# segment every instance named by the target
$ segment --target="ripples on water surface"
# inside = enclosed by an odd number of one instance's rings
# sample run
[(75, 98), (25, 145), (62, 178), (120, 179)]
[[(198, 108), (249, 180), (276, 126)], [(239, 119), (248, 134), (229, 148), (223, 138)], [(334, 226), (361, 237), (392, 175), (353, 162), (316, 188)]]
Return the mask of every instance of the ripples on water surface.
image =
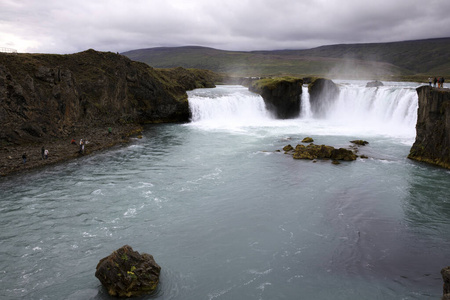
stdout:
[[(151, 253), (162, 267), (161, 283), (157, 294), (147, 299), (438, 299), (442, 292), (441, 268), (450, 264), (449, 242), (450, 230), (449, 171), (406, 160), (412, 137), (391, 137), (382, 135), (324, 134), (320, 125), (306, 120), (282, 121), (254, 126), (246, 121), (245, 126), (210, 126), (201, 122), (184, 125), (159, 125), (146, 127), (143, 140), (135, 140), (129, 145), (35, 172), (1, 179), (0, 287), (1, 299), (110, 299), (94, 276), (98, 261), (126, 243), (138, 251)], [(359, 149), (371, 159), (333, 165), (329, 162), (298, 161), (275, 151), (288, 144), (296, 144), (307, 135), (313, 135), (317, 144), (348, 146), (351, 139), (360, 138), (369, 140), (370, 144)]]

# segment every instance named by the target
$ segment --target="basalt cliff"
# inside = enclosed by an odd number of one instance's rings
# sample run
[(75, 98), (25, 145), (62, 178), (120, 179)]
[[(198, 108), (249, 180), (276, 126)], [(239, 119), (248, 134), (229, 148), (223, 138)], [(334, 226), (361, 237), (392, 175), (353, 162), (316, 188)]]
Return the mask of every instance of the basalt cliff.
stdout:
[(276, 118), (285, 119), (298, 117), (300, 112), (300, 99), (302, 92), (303, 79), (292, 77), (280, 77), (278, 78), (268, 78), (256, 80), (249, 84), (249, 90), (261, 95), (265, 103), (266, 109), (273, 113)]
[(35, 54), (12, 54), (0, 53), (0, 146), (4, 146), (46, 141), (51, 138), (65, 137), (85, 128), (112, 126), (110, 124), (135, 124), (169, 122), (187, 122), (190, 117), (186, 90), (204, 87), (213, 87), (219, 75), (205, 70), (189, 70), (181, 68), (171, 69), (155, 69), (143, 63), (133, 61), (124, 56), (109, 52), (98, 52), (91, 49), (80, 53), (65, 55)]
[(438, 89), (427, 86), (417, 88), (419, 101), (417, 122), (416, 127), (416, 139), (411, 149), (408, 157), (415, 160), (429, 163), (450, 169), (450, 89)]

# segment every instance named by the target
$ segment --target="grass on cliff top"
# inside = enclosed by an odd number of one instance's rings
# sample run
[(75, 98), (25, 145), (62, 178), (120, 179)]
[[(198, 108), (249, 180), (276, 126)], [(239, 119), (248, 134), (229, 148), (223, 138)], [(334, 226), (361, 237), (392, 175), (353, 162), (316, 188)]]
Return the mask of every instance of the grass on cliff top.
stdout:
[(275, 89), (281, 82), (284, 82), (293, 83), (301, 81), (302, 83), (302, 79), (298, 77), (286, 76), (283, 77), (265, 78), (254, 81), (252, 84), (253, 89), (260, 90), (264, 89), (262, 88), (267, 88), (271, 90)]

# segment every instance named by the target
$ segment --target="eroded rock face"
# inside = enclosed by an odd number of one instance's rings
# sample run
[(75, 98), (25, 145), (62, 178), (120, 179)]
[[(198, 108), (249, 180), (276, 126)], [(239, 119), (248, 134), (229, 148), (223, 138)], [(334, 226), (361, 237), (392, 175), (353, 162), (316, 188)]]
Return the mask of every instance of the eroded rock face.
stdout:
[(276, 118), (282, 119), (295, 118), (299, 116), (300, 112), (300, 105), (303, 81), (299, 78), (293, 78), (289, 77), (287, 78), (269, 78), (257, 80), (252, 82), (249, 87), (250, 91), (260, 94), (264, 100), (267, 109), (273, 113)]
[(135, 251), (130, 246), (126, 245), (115, 251), (109, 256), (101, 259), (97, 266), (95, 275), (106, 289), (111, 296), (126, 297), (132, 297), (150, 294), (155, 291), (159, 282), (159, 278), (161, 267), (155, 261), (152, 255), (144, 253), (142, 255)]
[(44, 141), (49, 138), (55, 138), (66, 136), (83, 127), (103, 126), (103, 124), (182, 122), (189, 122), (190, 114), (186, 91), (198, 87), (212, 87), (214, 81), (212, 71), (188, 70), (180, 68), (166, 71), (154, 69), (146, 64), (132, 61), (124, 56), (109, 52), (98, 52), (91, 49), (80, 53), (65, 55), (35, 54), (12, 54), (0, 53), (0, 124), (2, 128), (0, 132), (0, 144), (18, 144)]
[(408, 158), (429, 163), (450, 169), (450, 89), (437, 89), (427, 86), (417, 88), (419, 99), (418, 115), (416, 127), (416, 138), (408, 156)]

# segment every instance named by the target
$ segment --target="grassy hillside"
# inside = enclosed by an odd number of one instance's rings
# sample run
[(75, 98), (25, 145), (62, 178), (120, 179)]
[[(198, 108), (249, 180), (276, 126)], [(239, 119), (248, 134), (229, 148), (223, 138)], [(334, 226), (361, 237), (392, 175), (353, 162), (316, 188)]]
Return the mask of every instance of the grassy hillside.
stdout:
[(158, 68), (169, 68), (178, 67), (206, 69), (241, 76), (292, 75), (300, 76), (311, 75), (353, 78), (374, 78), (393, 79), (405, 76), (423, 78), (430, 76), (450, 76), (450, 38), (386, 43), (333, 45), (304, 50), (254, 51), (250, 52), (238, 51), (227, 51), (195, 46), (167, 48), (156, 48), (135, 50), (122, 53), (132, 59), (143, 62)]

